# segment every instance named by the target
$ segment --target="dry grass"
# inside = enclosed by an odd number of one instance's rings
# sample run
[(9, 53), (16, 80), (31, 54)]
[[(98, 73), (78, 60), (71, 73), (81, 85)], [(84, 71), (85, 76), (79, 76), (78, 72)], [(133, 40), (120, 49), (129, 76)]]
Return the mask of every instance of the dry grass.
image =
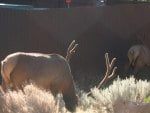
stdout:
[(54, 98), (51, 94), (51, 93), (40, 89), (31, 84), (32, 85), (27, 85), (24, 90), (24, 94), (22, 91), (17, 92), (15, 91), (9, 91), (5, 94), (2, 94), (0, 99), (1, 105), (0, 103), (1, 110), (0, 108), (0, 113), (59, 113), (59, 104)]
[[(113, 82), (113, 84), (108, 87), (104, 89), (99, 90), (96, 88), (92, 88), (91, 91), (93, 95), (93, 97), (89, 97), (84, 91), (78, 90), (79, 100), (79, 105), (76, 112), (79, 113), (113, 113), (114, 107), (114, 103), (118, 100), (116, 99), (120, 98), (124, 101), (127, 101), (140, 102), (144, 100), (144, 98), (150, 94), (150, 82), (141, 80), (137, 81), (134, 77), (130, 77), (130, 78), (124, 80), (120, 80), (119, 78)], [(40, 89), (35, 86), (31, 84), (32, 85), (28, 85), (24, 88), (25, 93), (20, 92), (22, 91), (16, 92), (8, 91), (7, 93), (3, 93), (1, 90), (0, 97), (0, 113), (65, 113), (69, 112), (65, 109), (61, 94), (56, 99), (52, 96), (50, 92)]]

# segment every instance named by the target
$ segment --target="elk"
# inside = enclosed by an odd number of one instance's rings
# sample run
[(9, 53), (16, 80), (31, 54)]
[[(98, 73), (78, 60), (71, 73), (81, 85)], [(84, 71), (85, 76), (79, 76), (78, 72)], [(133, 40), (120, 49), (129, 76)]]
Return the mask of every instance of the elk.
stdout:
[(145, 67), (149, 66), (150, 64), (150, 51), (148, 47), (145, 45), (147, 45), (146, 43), (147, 39), (146, 34), (145, 32), (139, 32), (135, 34), (136, 38), (136, 40), (141, 44), (137, 44), (130, 47), (128, 51), (127, 55), (129, 62), (129, 64), (128, 69), (132, 68), (134, 72), (135, 75), (138, 71), (139, 71)]
[(66, 58), (58, 54), (53, 54), (33, 53), (18, 52), (8, 55), (1, 63), (2, 85), (2, 87), (5, 92), (7, 88), (12, 88), (13, 90), (22, 89), (23, 89), (22, 86), (24, 82), (30, 80), (34, 82), (37, 86), (50, 90), (55, 97), (58, 93), (62, 93), (63, 99), (65, 103), (65, 107), (71, 112), (75, 111), (78, 101), (75, 91), (75, 86), (73, 78), (69, 64), (69, 61), (76, 48), (78, 44), (75, 44), (75, 41), (73, 41), (68, 48)]
[(129, 50), (128, 49), (128, 54), (127, 54), (129, 61), (129, 69), (131, 67), (134, 71), (135, 73), (138, 72), (138, 71), (146, 66), (149, 66), (150, 64), (150, 52), (149, 48), (142, 44), (140, 45), (135, 45), (131, 46)]

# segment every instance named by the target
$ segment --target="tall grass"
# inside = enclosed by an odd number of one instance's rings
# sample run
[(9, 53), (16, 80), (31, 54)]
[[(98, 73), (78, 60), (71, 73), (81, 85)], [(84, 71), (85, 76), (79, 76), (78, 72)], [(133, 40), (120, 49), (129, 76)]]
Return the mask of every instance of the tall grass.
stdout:
[[(118, 98), (122, 98), (123, 100), (132, 101), (143, 101), (145, 97), (147, 97), (150, 93), (150, 82), (147, 81), (137, 80), (133, 77), (130, 77), (130, 78), (122, 80), (118, 77), (113, 83), (113, 84), (106, 88), (100, 90), (96, 88), (97, 87), (91, 89), (92, 94), (92, 98), (91, 96), (87, 96), (87, 93), (78, 89), (79, 101), (79, 105), (78, 105), (76, 113), (113, 113), (114, 104)], [(65, 113), (69, 112), (65, 109), (63, 100), (61, 95), (59, 95), (56, 99), (52, 96), (51, 92), (43, 90), (38, 88), (34, 85), (30, 84), (31, 85), (27, 85), (24, 89), (24, 93), (20, 92), (22, 91), (17, 92), (13, 91), (8, 91), (7, 93), (3, 93), (1, 89), (0, 98), (0, 113)]]

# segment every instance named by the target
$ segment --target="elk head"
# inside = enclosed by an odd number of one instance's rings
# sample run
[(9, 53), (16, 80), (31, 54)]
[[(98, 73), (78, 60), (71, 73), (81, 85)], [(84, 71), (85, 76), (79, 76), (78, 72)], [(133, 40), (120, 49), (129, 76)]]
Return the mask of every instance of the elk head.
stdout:
[(146, 46), (142, 45), (133, 45), (133, 47), (132, 45), (128, 51), (128, 54), (127, 54), (129, 62), (129, 68), (131, 68), (135, 71), (133, 72), (136, 73), (140, 70), (146, 66), (148, 66), (150, 63), (149, 59), (150, 61), (150, 51)]

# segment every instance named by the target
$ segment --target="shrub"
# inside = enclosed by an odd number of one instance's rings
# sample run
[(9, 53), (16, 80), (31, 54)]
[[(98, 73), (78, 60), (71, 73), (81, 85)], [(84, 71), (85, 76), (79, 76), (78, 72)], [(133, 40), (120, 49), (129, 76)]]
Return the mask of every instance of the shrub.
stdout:
[(24, 93), (21, 91), (15, 92), (17, 91), (9, 91), (5, 94), (2, 94), (0, 100), (2, 104), (0, 105), (1, 110), (0, 113), (59, 113), (59, 107), (53, 96), (50, 92), (45, 91), (38, 88), (33, 85), (27, 85), (24, 89)]
[(150, 96), (149, 96), (145, 98), (144, 97), (144, 102), (150, 103)]
[[(150, 82), (147, 81), (137, 80), (133, 77), (132, 77), (122, 80), (119, 78), (113, 82), (110, 86), (104, 89), (100, 89), (100, 90), (95, 87), (91, 89), (92, 95), (94, 96), (87, 96), (87, 93), (78, 89), (79, 101), (79, 105), (78, 105), (76, 113), (113, 113), (114, 108), (114, 104), (118, 98), (121, 98), (124, 102), (124, 99), (127, 103), (128, 101), (133, 102), (140, 102), (146, 99), (145, 101), (149, 101), (149, 97), (146, 98), (147, 95), (150, 94)], [(63, 103), (62, 95), (58, 95), (56, 99), (52, 96), (51, 92), (38, 88), (34, 85), (31, 84), (24, 87), (24, 93), (20, 91), (16, 92), (17, 91), (8, 91), (7, 93), (3, 93), (2, 89), (1, 91), (0, 89), (0, 113), (65, 113), (69, 112), (65, 109), (64, 101)]]

